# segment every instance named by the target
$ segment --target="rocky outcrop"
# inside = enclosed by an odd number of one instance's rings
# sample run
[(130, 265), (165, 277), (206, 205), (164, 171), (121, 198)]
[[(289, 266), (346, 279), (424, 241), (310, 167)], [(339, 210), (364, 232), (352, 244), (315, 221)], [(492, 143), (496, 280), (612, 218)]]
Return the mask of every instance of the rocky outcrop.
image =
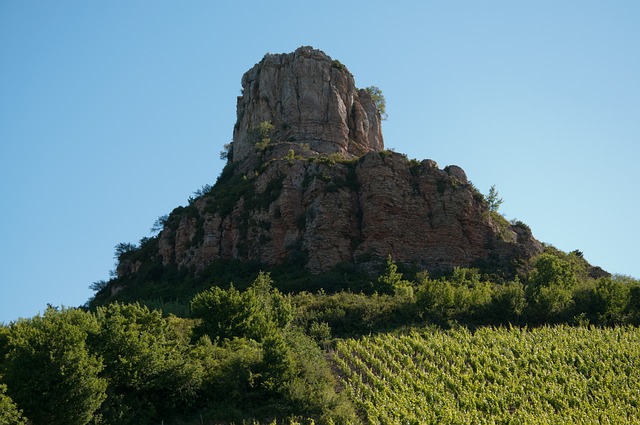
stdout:
[[(267, 55), (242, 77), (243, 95), (238, 98), (236, 123), (227, 165), (215, 186), (207, 193), (172, 212), (157, 239), (152, 256), (164, 264), (201, 270), (216, 259), (255, 261), (268, 265), (294, 264), (316, 273), (327, 271), (342, 263), (366, 265), (391, 256), (398, 262), (411, 263), (428, 270), (446, 270), (458, 266), (489, 265), (493, 268), (507, 269), (517, 260), (529, 258), (543, 249), (525, 225), (511, 225), (502, 217), (490, 211), (484, 197), (474, 188), (461, 168), (453, 165), (440, 169), (433, 160), (410, 160), (404, 155), (384, 150), (378, 109), (368, 91), (356, 89), (353, 77), (343, 65), (317, 50), (303, 46), (290, 54)], [(134, 273), (141, 264), (132, 262), (118, 269), (121, 274)]]
[[(381, 117), (371, 96), (366, 90), (356, 88), (354, 78), (345, 66), (331, 58), (321, 51), (308, 47), (302, 47), (290, 54), (268, 54), (242, 77), (242, 94), (237, 101), (237, 121), (234, 127), (232, 161), (238, 164), (256, 166), (256, 144), (268, 137), (271, 143), (272, 157), (282, 156), (292, 148), (297, 154), (308, 156), (316, 154), (325, 155), (336, 153), (348, 158), (358, 157), (370, 151), (380, 151), (384, 149), (381, 128)], [(259, 130), (262, 123), (271, 123), (267, 134)]]
[[(272, 160), (258, 175), (233, 177), (209, 194), (198, 199), (189, 208), (190, 212), (180, 210), (180, 218), (172, 219), (159, 238), (159, 252), (165, 264), (174, 262), (181, 267), (204, 268), (213, 259), (233, 259), (257, 261), (269, 265), (296, 262), (315, 273), (329, 270), (342, 263), (365, 263), (382, 259), (389, 255), (399, 262), (412, 263), (429, 270), (444, 270), (459, 266), (490, 264), (506, 268), (515, 259), (527, 259), (542, 249), (527, 228), (499, 221), (489, 211), (484, 199), (467, 180), (461, 168), (453, 166), (440, 170), (434, 161), (410, 161), (403, 155), (391, 152), (371, 152), (356, 160), (335, 162), (325, 159)], [(233, 205), (224, 211), (221, 205)]]

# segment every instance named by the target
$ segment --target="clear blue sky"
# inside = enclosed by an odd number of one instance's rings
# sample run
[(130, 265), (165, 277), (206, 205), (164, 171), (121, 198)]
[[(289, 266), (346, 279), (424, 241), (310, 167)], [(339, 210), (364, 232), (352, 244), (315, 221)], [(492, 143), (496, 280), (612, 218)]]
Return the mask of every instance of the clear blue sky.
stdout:
[(500, 212), (529, 224), (537, 238), (566, 251), (581, 249), (589, 261), (611, 272), (640, 277), (640, 165), (640, 1), (322, 1), (225, 1), (20, 1), (0, 0), (0, 323), (37, 314), (47, 305), (81, 306), (91, 295), (88, 285), (105, 278), (114, 266), (113, 249), (118, 242), (135, 242), (147, 235), (156, 218), (187, 202), (193, 190), (214, 182), (223, 165), (218, 152), (231, 139), (241, 75), (267, 53), (289, 52), (302, 45), (312, 45), (344, 63), (354, 75), (359, 88), (376, 84), (386, 96), (389, 117), (383, 126), (386, 146), (417, 159), (435, 159), (442, 166), (458, 164), (484, 194), (494, 183), (504, 201)]

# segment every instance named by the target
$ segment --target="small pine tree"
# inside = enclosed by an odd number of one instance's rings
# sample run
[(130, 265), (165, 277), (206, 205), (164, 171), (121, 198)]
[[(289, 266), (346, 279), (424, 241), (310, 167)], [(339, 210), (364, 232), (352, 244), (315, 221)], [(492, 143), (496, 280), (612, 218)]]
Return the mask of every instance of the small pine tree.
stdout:
[(499, 194), (495, 186), (496, 185), (492, 185), (486, 198), (490, 211), (497, 213), (499, 209), (503, 202), (503, 199), (499, 197)]

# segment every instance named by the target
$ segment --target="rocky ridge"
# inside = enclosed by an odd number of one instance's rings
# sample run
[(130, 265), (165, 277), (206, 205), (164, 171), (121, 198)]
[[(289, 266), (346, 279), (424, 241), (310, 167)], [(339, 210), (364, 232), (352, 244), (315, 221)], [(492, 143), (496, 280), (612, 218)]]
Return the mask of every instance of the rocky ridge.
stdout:
[[(268, 266), (293, 263), (316, 273), (328, 271), (342, 263), (367, 265), (390, 256), (397, 262), (410, 263), (429, 270), (446, 270), (459, 266), (488, 266), (494, 269), (506, 270), (540, 252), (542, 247), (526, 225), (510, 223), (489, 209), (484, 197), (474, 188), (461, 168), (453, 165), (440, 169), (433, 160), (409, 160), (405, 155), (385, 150), (381, 130), (381, 116), (367, 90), (358, 90), (348, 69), (319, 50), (302, 47), (292, 53), (266, 56), (242, 77), (243, 94), (238, 99), (233, 141), (228, 152), (228, 163), (215, 186), (185, 206), (176, 208), (167, 219), (150, 255), (165, 264), (202, 270), (214, 259), (256, 261)], [(119, 263), (118, 274), (122, 277), (137, 272), (142, 262), (133, 258)]]

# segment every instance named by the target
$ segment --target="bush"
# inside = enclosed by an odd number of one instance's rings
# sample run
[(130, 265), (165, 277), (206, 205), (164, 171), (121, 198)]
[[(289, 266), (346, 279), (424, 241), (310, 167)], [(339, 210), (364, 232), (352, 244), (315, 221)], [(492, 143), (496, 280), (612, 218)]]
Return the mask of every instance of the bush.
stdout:
[(386, 263), (386, 269), (384, 273), (378, 277), (376, 289), (380, 292), (386, 294), (396, 294), (405, 296), (411, 298), (413, 294), (411, 282), (402, 279), (404, 275), (398, 271), (398, 267), (389, 254)]
[(624, 321), (627, 308), (629, 303), (630, 293), (630, 288), (626, 285), (621, 284), (609, 278), (602, 278), (597, 281), (595, 291), (597, 302), (601, 307), (601, 313), (599, 319), (600, 323), (611, 324), (620, 323)]
[(196, 338), (203, 335), (208, 335), (212, 340), (223, 339), (230, 339), (234, 337), (243, 337), (261, 341), (271, 335), (278, 329), (282, 329), (292, 320), (293, 310), (289, 299), (272, 287), (272, 281), (269, 274), (261, 272), (250, 287), (244, 292), (240, 292), (232, 287), (228, 290), (224, 290), (218, 287), (214, 287), (197, 295), (191, 302), (192, 317), (202, 320), (195, 330)]
[(84, 425), (92, 419), (105, 398), (106, 380), (99, 375), (104, 367), (99, 357), (89, 352), (87, 341), (98, 329), (97, 322), (93, 316), (80, 310), (70, 309), (57, 310), (49, 306), (43, 316), (37, 316), (28, 320), (20, 320), (10, 326), (4, 348), (3, 379), (7, 386), (8, 394), (23, 410), (25, 414), (33, 424)]
[(425, 279), (420, 283), (417, 293), (417, 299), (416, 301), (418, 309), (422, 316), (437, 321), (441, 321), (450, 319), (459, 311), (459, 307), (456, 302), (456, 289), (449, 281), (442, 279), (439, 280)]
[(260, 345), (255, 341), (242, 338), (235, 338), (226, 342), (224, 346), (213, 344), (208, 337), (204, 336), (198, 340), (192, 352), (192, 357), (201, 363), (205, 372), (202, 389), (200, 397), (216, 419), (221, 420), (238, 420), (242, 418), (242, 414), (235, 414), (243, 408), (250, 406), (260, 399), (262, 394), (255, 384), (255, 380), (259, 373), (262, 363), (263, 354)]
[(415, 316), (412, 307), (404, 298), (395, 296), (374, 294), (369, 296), (361, 293), (340, 292), (335, 294), (329, 295), (322, 293), (314, 295), (307, 293), (300, 294), (294, 297), (297, 308), (294, 324), (304, 329), (310, 329), (314, 323), (325, 323), (335, 337), (361, 335), (384, 329), (388, 329), (414, 320)]
[(252, 139), (255, 146), (258, 151), (264, 151), (271, 143), (271, 138), (273, 134), (274, 129), (274, 125), (269, 121), (261, 121), (257, 127), (251, 129), (250, 133)]
[(313, 417), (321, 423), (337, 423), (342, 424), (355, 422), (355, 415), (353, 407), (344, 394), (337, 394), (335, 389), (338, 384), (336, 379), (331, 370), (325, 354), (312, 339), (300, 331), (295, 329), (283, 333), (292, 361), (290, 365), (291, 378), (284, 384), (285, 396), (287, 401), (291, 407), (291, 412)]
[(514, 280), (497, 286), (493, 297), (491, 309), (493, 318), (498, 321), (503, 323), (512, 322), (518, 322), (527, 307), (527, 303), (525, 294), (524, 285), (518, 280)]
[(98, 308), (96, 314), (100, 329), (93, 343), (93, 349), (103, 357), (105, 365), (104, 376), (109, 380), (108, 397), (100, 411), (107, 423), (147, 423), (152, 420), (172, 415), (181, 408), (189, 405), (201, 387), (203, 372), (197, 363), (190, 361), (188, 339), (180, 334), (158, 310), (152, 311), (137, 304), (115, 304)]
[(419, 283), (416, 304), (420, 314), (435, 321), (447, 321), (451, 319), (474, 319), (484, 316), (492, 303), (493, 291), (490, 283), (481, 280), (477, 269), (461, 268), (455, 268), (450, 277), (434, 280), (423, 274), (418, 276)]
[(530, 308), (531, 318), (538, 321), (550, 320), (554, 321), (568, 319), (567, 315), (574, 305), (573, 296), (573, 291), (576, 286), (577, 281), (572, 264), (551, 253), (542, 253), (534, 262), (534, 268), (530, 274), (526, 291)]

